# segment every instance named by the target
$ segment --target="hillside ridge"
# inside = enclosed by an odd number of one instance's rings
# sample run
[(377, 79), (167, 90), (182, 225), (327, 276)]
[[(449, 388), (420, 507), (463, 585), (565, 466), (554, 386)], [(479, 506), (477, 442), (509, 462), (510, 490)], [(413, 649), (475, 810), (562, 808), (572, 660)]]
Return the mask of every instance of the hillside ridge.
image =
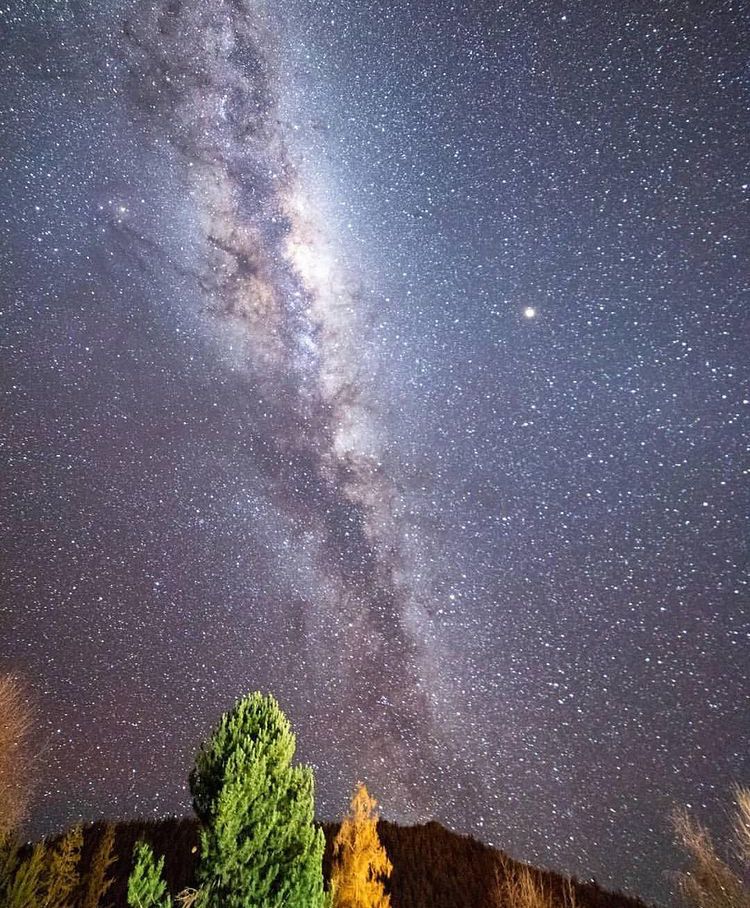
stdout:
[[(470, 836), (453, 832), (436, 821), (412, 826), (404, 826), (382, 819), (378, 822), (378, 832), (392, 862), (393, 870), (389, 885), (392, 908), (502, 908), (502, 902), (497, 900), (496, 892), (505, 872), (524, 865), (503, 852)], [(133, 847), (140, 838), (146, 840), (157, 854), (165, 857), (164, 875), (172, 895), (193, 884), (198, 854), (198, 825), (194, 818), (169, 817), (157, 820), (129, 820), (115, 823), (115, 852), (117, 859), (111, 870), (113, 883), (106, 898), (110, 908), (127, 908), (126, 894), (127, 878), (131, 868)], [(572, 878), (578, 908), (646, 908), (646, 903), (636, 897), (604, 889), (593, 881), (585, 882)], [(103, 820), (85, 826), (81, 868), (86, 870), (105, 826)], [(553, 893), (561, 895), (566, 878), (559, 873), (538, 868), (530, 868)], [(325, 836), (324, 875), (329, 878), (333, 840), (340, 823), (321, 823)]]

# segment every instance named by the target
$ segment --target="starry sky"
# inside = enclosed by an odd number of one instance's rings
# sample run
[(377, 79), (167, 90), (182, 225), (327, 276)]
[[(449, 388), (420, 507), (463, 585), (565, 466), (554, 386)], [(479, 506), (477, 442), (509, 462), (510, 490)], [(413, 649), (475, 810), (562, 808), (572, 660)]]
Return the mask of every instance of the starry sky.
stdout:
[(196, 746), (236, 697), (253, 688), (274, 691), (297, 731), (299, 754), (315, 767), (319, 816), (340, 816), (356, 779), (365, 780), (388, 818), (403, 822), (442, 821), (529, 860), (666, 901), (681, 858), (671, 845), (670, 810), (686, 804), (722, 838), (732, 782), (748, 782), (748, 445), (750, 14), (735, 0), (600, 3), (348, 0), (18, 0), (0, 5), (0, 302), (2, 306), (2, 667), (24, 672), (37, 704), (39, 761), (31, 833), (49, 832), (77, 819), (188, 811), (187, 776)]

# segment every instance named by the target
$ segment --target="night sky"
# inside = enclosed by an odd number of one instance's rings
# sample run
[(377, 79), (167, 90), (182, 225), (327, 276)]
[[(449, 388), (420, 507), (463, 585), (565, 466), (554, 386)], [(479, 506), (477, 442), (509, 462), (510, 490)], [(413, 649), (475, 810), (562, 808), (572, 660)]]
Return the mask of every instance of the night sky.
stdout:
[(424, 0), (280, 0), (266, 8), (250, 0), (8, 0), (0, 9), (0, 298), (2, 305), (2, 653), (0, 667), (24, 672), (37, 704), (38, 780), (30, 831), (39, 835), (81, 818), (188, 811), (187, 776), (196, 746), (235, 697), (254, 688), (273, 691), (296, 728), (300, 756), (315, 766), (319, 816), (340, 816), (356, 779), (364, 779), (389, 819), (418, 823), (433, 817), (531, 861), (666, 900), (681, 859), (671, 843), (670, 810), (686, 804), (722, 838), (732, 783), (749, 780), (748, 448), (750, 300), (750, 12), (733, 0), (431, 3)]

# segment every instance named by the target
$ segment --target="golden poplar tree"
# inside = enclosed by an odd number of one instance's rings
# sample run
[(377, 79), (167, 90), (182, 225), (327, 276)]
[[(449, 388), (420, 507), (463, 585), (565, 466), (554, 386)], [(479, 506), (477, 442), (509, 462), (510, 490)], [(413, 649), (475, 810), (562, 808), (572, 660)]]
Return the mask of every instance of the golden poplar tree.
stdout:
[(370, 796), (364, 784), (359, 783), (352, 799), (349, 814), (343, 821), (334, 842), (331, 887), (333, 908), (390, 908), (390, 896), (385, 892), (384, 885), (392, 870), (392, 865), (378, 837), (377, 828), (378, 817), (376, 800)]

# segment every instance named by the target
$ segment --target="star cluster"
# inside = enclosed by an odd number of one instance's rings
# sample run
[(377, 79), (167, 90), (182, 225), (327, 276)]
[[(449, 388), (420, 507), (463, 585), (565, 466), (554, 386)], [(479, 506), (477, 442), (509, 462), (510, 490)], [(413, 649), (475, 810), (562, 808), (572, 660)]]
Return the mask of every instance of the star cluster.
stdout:
[(41, 772), (32, 829), (42, 833), (81, 817), (183, 811), (191, 755), (222, 709), (250, 688), (272, 689), (296, 727), (301, 756), (315, 765), (320, 816), (339, 815), (355, 780), (364, 778), (390, 818), (409, 823), (435, 817), (526, 859), (665, 900), (680, 857), (671, 847), (670, 811), (685, 804), (721, 835), (732, 782), (747, 781), (748, 709), (747, 458), (750, 205), (748, 15), (739, 4), (462, 3), (290, 0), (272, 6), (219, 0), (29, 3), (0, 7), (0, 140), (5, 176), (0, 192), (0, 291), (2, 295), (3, 611), (8, 664), (27, 673), (39, 704)]

